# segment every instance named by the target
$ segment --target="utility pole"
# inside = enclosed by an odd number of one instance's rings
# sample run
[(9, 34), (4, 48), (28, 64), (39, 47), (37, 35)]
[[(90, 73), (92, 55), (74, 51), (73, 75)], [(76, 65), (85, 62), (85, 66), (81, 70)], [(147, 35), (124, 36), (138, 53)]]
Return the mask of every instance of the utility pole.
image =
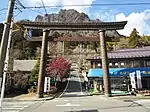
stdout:
[(100, 41), (100, 45), (101, 49), (100, 47), (101, 53), (102, 66), (103, 72), (103, 76), (104, 88), (104, 92), (105, 96), (110, 97), (111, 95), (111, 91), (110, 80), (109, 71), (108, 62), (107, 51), (106, 44), (105, 35), (105, 31), (104, 30), (100, 30), (99, 33)]
[(10, 29), (10, 26), (13, 15), (13, 11), (15, 2), (15, 0), (9, 0), (8, 10), (6, 18), (6, 21), (4, 25), (4, 28), (1, 42), (0, 51), (0, 77), (2, 77), (2, 74), (3, 76), (3, 81), (2, 79), (3, 84), (2, 82), (1, 97), (0, 107), (2, 110), (2, 101), (4, 96), (5, 86), (6, 73), (3, 74), (3, 72), (4, 72), (4, 65), (6, 69), (7, 66), (5, 66), (5, 60), (7, 49), (8, 42)]
[(9, 34), (11, 21), (12, 20), (14, 7), (15, 0), (9, 0), (8, 13), (7, 11), (6, 21), (4, 25), (4, 28), (1, 42), (0, 51), (0, 77), (2, 77), (3, 72), (4, 68), (4, 64), (5, 60), (7, 47), (8, 43)]
[(3, 78), (2, 85), (1, 93), (0, 106), (2, 110), (2, 104), (4, 96), (5, 88), (5, 84), (8, 71), (9, 59), (10, 54), (9, 53), (11, 45), (12, 32), (13, 26), (13, 22), (12, 20), (11, 24), (9, 36), (7, 49), (6, 52), (6, 56), (4, 70)]
[(46, 68), (47, 58), (47, 50), (48, 42), (47, 37), (48, 39), (49, 30), (43, 30), (43, 37), (42, 42), (41, 55), (40, 60), (39, 75), (38, 81), (37, 96), (38, 98), (42, 98), (43, 97), (44, 89), (44, 80), (46, 72)]

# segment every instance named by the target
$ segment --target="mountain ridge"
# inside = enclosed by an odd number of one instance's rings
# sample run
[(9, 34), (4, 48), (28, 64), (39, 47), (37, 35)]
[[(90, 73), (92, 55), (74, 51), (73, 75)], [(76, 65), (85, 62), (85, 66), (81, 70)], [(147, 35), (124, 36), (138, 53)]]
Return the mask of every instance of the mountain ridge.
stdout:
[[(48, 14), (41, 16), (43, 15), (37, 15), (34, 21), (37, 22), (102, 22), (101, 20), (97, 19), (94, 20), (90, 19), (88, 15), (82, 12), (83, 13), (80, 13), (77, 11), (73, 9), (67, 9), (69, 10), (63, 9), (62, 9), (57, 13)], [(109, 30), (107, 31), (106, 32), (106, 37), (112, 37), (119, 38), (122, 36), (115, 30)], [(94, 31), (87, 33), (88, 37), (90, 35), (94, 35), (95, 37), (95, 33), (99, 34), (97, 33), (99, 32), (95, 32)]]

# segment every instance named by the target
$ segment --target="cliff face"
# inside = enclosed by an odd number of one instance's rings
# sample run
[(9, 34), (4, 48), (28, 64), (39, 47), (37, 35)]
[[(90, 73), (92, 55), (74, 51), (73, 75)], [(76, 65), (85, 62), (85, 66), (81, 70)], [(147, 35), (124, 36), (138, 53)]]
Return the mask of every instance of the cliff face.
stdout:
[[(49, 14), (42, 16), (43, 15), (39, 15), (35, 18), (35, 22), (92, 22), (90, 21), (95, 22), (100, 22), (102, 21), (98, 19), (94, 20), (91, 20), (88, 16), (88, 15), (84, 13), (80, 13), (77, 11), (73, 9), (68, 9), (70, 10), (63, 9), (65, 10), (60, 10), (57, 15), (55, 12), (55, 14), (53, 13), (54, 14)], [(109, 37), (113, 37), (117, 38), (121, 37), (119, 33), (117, 31), (113, 30), (114, 31), (106, 31), (106, 36)], [(90, 32), (86, 32), (86, 35), (84, 34), (83, 36), (97, 36), (98, 34), (98, 32), (88, 31)], [(75, 35), (71, 33), (69, 34), (75, 36), (79, 36), (80, 34), (80, 36), (84, 33), (82, 32), (78, 33), (75, 34)], [(67, 35), (64, 32), (63, 33), (63, 34)], [(61, 32), (59, 32), (60, 33), (61, 35)]]
[(58, 14), (53, 14), (43, 15), (45, 16), (38, 15), (35, 19), (36, 22), (81, 22), (90, 21), (90, 18), (84, 13), (80, 13), (77, 11), (73, 9), (68, 9), (70, 10), (60, 10)]

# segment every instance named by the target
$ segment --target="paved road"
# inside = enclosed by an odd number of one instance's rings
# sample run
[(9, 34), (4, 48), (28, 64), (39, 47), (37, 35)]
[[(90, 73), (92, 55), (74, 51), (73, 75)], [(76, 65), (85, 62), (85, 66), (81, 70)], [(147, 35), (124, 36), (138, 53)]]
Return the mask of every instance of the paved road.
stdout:
[(24, 111), (22, 110), (34, 104), (36, 104), (36, 102), (30, 101), (14, 101), (6, 100), (8, 101), (3, 101), (3, 103), (2, 110), (0, 111), (5, 112), (17, 112)]
[(34, 106), (36, 105), (31, 106), (24, 111), (22, 112), (150, 112), (150, 100), (140, 100), (136, 101), (128, 100), (120, 100), (112, 98), (108, 98), (101, 96), (88, 96), (87, 93), (82, 90), (82, 88), (79, 77), (77, 73), (74, 74), (76, 74), (75, 76), (71, 78), (65, 93), (58, 98), (55, 99), (50, 101), (42, 102), (41, 102), (40, 106)]

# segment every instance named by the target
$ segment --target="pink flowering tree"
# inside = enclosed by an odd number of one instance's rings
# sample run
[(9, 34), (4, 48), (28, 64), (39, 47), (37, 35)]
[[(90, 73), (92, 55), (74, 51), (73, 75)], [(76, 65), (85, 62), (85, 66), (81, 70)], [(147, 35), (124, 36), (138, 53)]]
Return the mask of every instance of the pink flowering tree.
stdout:
[(49, 63), (47, 66), (47, 73), (49, 76), (54, 78), (55, 79), (55, 83), (56, 85), (57, 81), (62, 81), (64, 77), (65, 78), (68, 77), (70, 68), (70, 64), (65, 58), (61, 57), (55, 57), (57, 58), (53, 58)]

